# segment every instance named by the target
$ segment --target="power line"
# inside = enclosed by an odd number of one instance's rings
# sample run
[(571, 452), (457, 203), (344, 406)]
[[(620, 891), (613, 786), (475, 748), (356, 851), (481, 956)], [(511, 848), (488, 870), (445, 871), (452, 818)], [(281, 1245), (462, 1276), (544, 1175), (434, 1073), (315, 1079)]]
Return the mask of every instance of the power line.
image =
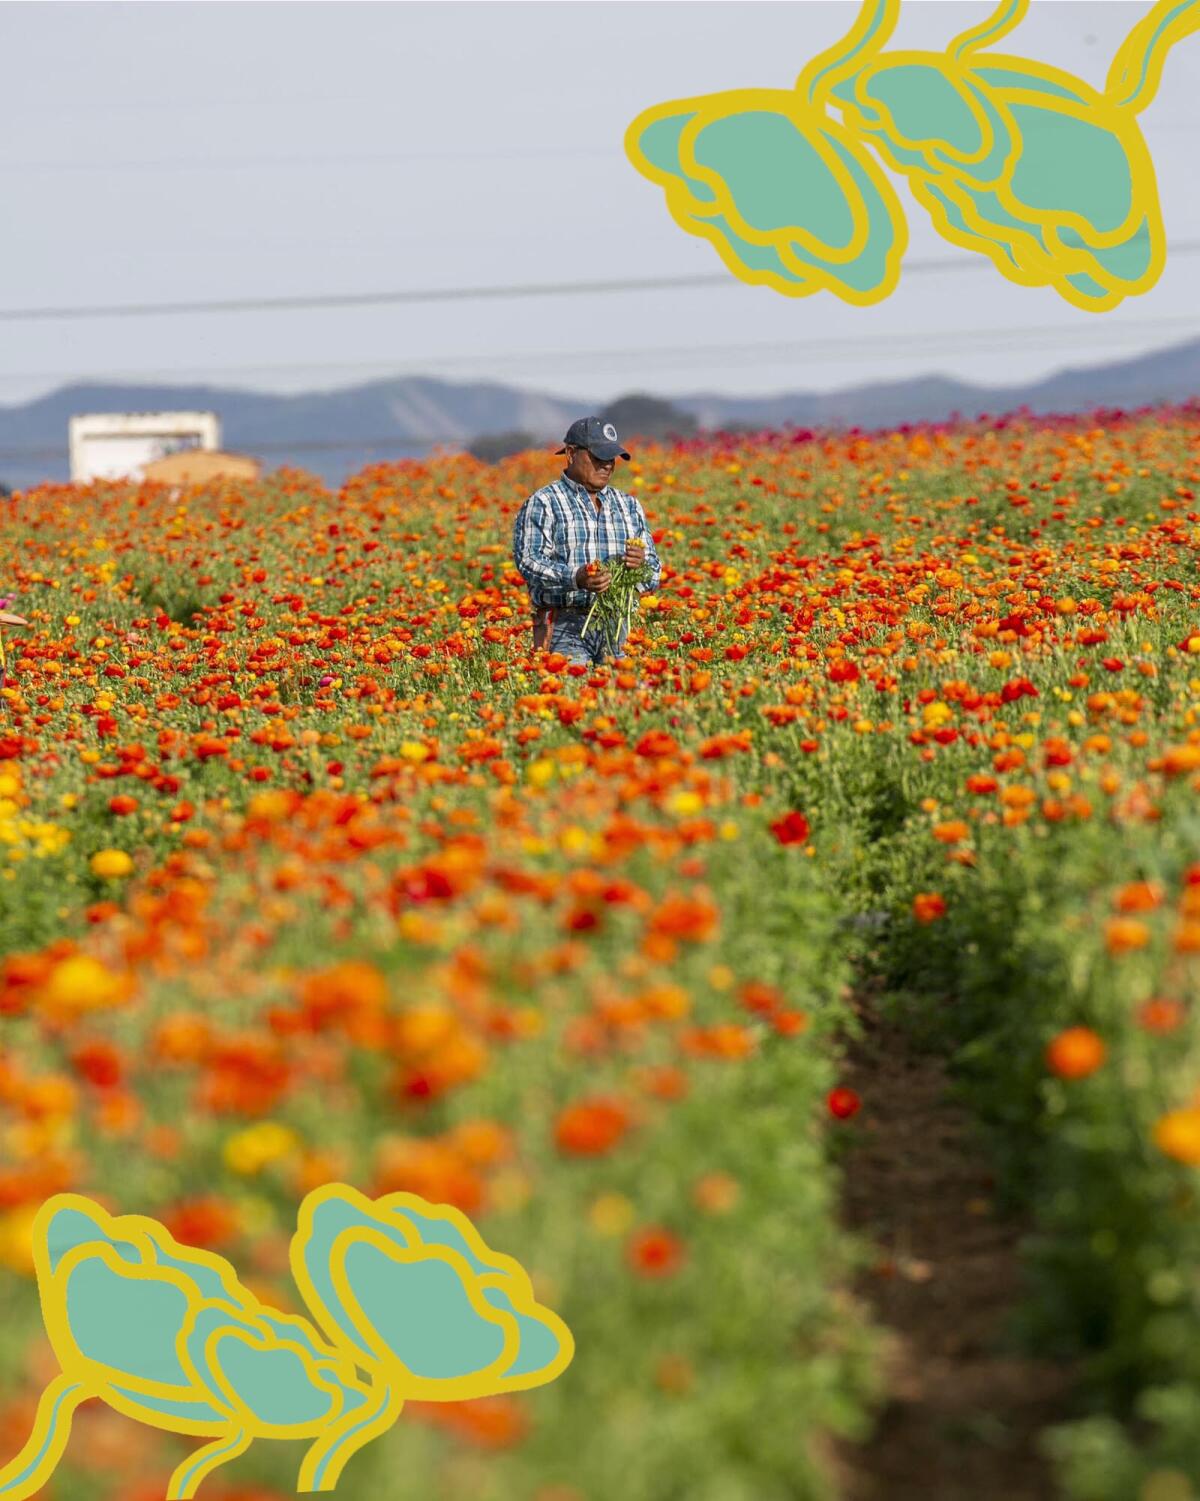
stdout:
[(425, 161), (462, 161), (598, 157), (603, 156), (618, 161), (612, 146), (591, 147), (523, 147), (491, 150), (471, 148), (455, 150), (384, 153), (358, 153), (330, 156), (292, 156), (173, 158), (130, 160), (0, 162), (0, 173), (49, 172), (69, 172), (217, 170), (234, 170), (268, 168), (305, 168), (335, 166), (376, 166)]
[[(566, 295), (576, 296), (638, 291), (660, 291), (717, 287), (732, 288), (746, 285), (726, 272), (685, 276), (670, 276), (555, 283), (532, 283), (486, 286), (415, 289), (386, 292), (305, 295), (276, 298), (248, 298), (151, 304), (91, 305), (0, 310), (0, 322), (9, 322), (96, 318), (318, 309), (486, 300), (507, 300)], [(903, 267), (907, 274), (942, 273), (993, 268), (985, 256), (912, 260)], [(1200, 253), (1200, 240), (1186, 240), (1170, 248), (1171, 256)]]

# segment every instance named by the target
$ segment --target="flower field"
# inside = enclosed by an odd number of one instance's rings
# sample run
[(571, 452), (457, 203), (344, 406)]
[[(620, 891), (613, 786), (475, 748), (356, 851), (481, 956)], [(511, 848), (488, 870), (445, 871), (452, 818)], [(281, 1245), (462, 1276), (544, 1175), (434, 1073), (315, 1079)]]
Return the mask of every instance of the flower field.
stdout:
[[(1031, 1347), (1080, 1364), (1074, 1416), (1044, 1439), (1064, 1494), (1078, 1501), (1185, 1501), (1200, 1475), (1200, 408), (863, 435), (776, 435), (640, 451), (613, 481), (641, 495), (665, 571), (620, 664), (595, 670), (531, 652), (525, 594), (509, 558), (512, 516), (557, 461), (530, 453), (490, 468), (466, 456), (364, 470), (336, 493), (287, 469), (252, 490), (49, 486), (5, 504), (6, 593), (33, 628), (8, 634), (0, 742), (0, 1466), (22, 1447), (56, 1364), (41, 1326), (29, 1234), (39, 1204), (62, 1189), (160, 1220), (180, 1242), (221, 1252), (264, 1303), (299, 1312), (287, 1251), (304, 1194), (329, 1181), (456, 1205), (523, 1267), (575, 1336), (575, 1361), (544, 1389), (463, 1403), (409, 1402), (397, 1426), (351, 1461), (339, 1486), (346, 1496), (434, 1495), (441, 1501), (837, 1501), (830, 1442), (867, 1439), (883, 1396), (879, 1330), (849, 1287), (873, 1254), (838, 1221), (843, 1150), (873, 1113), (839, 1078), (855, 987), (871, 982), (912, 1033), (950, 1057), (1004, 1203), (1032, 1222), (1022, 1326)], [(63, 1501), (152, 1501), (190, 1445), (87, 1403), (47, 1494)], [(293, 1493), (304, 1445), (262, 1442), (216, 1472), (199, 1493), (212, 1501), (265, 1501)]]

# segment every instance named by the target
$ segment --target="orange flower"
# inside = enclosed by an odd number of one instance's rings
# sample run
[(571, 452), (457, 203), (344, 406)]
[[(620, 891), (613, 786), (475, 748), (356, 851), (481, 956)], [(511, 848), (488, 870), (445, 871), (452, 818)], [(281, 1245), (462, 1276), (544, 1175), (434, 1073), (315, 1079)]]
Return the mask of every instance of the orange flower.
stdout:
[(1130, 918), (1117, 918), (1107, 921), (1105, 930), (1106, 944), (1110, 953), (1119, 954), (1143, 948), (1149, 943), (1150, 931), (1144, 922)]
[(477, 1167), (486, 1167), (511, 1158), (514, 1149), (511, 1132), (497, 1122), (486, 1119), (473, 1119), (461, 1122), (451, 1131), (450, 1140), (466, 1161)]
[(386, 1005), (388, 991), (385, 978), (373, 964), (358, 960), (346, 960), (308, 976), (301, 983), (300, 998), (309, 1026), (317, 1031), (349, 1022), (366, 1012), (377, 1011)]
[(1200, 745), (1187, 744), (1183, 746), (1168, 748), (1162, 758), (1162, 769), (1165, 775), (1169, 777), (1184, 775), (1200, 770)]
[(655, 1368), (655, 1380), (660, 1389), (669, 1393), (685, 1393), (693, 1388), (695, 1377), (695, 1373), (691, 1364), (686, 1358), (676, 1355), (667, 1355), (659, 1358)]
[(741, 1196), (741, 1190), (737, 1180), (727, 1174), (716, 1172), (707, 1174), (697, 1181), (693, 1190), (693, 1198), (698, 1207), (708, 1213), (725, 1214), (735, 1207)]
[(961, 842), (968, 837), (969, 831), (967, 824), (961, 820), (940, 822), (933, 827), (933, 837), (940, 842), (951, 845)]
[(621, 1102), (608, 1098), (595, 1097), (577, 1102), (560, 1112), (555, 1129), (555, 1141), (560, 1151), (573, 1155), (601, 1155), (613, 1149), (627, 1132), (631, 1123), (629, 1112)]
[(666, 1101), (678, 1100), (686, 1097), (690, 1090), (688, 1078), (684, 1071), (672, 1064), (640, 1069), (636, 1076), (639, 1087), (654, 1097)]
[(719, 922), (719, 910), (707, 893), (688, 895), (669, 893), (662, 900), (650, 920), (650, 933), (664, 937), (684, 939), (697, 942), (706, 940), (714, 934)]
[(1046, 1059), (1049, 1069), (1061, 1079), (1081, 1079), (1095, 1072), (1105, 1061), (1107, 1049), (1102, 1039), (1090, 1027), (1076, 1026), (1065, 1030), (1052, 1039), (1046, 1050)]
[(415, 1193), (433, 1203), (451, 1204), (469, 1215), (476, 1213), (484, 1203), (484, 1185), (478, 1174), (447, 1144), (440, 1140), (384, 1139), (377, 1152), (375, 1178), (372, 1192), (376, 1196), (402, 1191)]
[(744, 1027), (736, 1023), (721, 1023), (705, 1028), (695, 1028), (685, 1031), (680, 1038), (680, 1047), (686, 1053), (694, 1056), (733, 1059), (745, 1058), (754, 1050), (754, 1036)]
[(1149, 911), (1157, 907), (1162, 902), (1162, 888), (1156, 883), (1137, 881), (1122, 887), (1114, 899), (1114, 905), (1119, 912), (1126, 913)]
[(161, 1061), (183, 1063), (192, 1063), (201, 1060), (208, 1052), (211, 1039), (211, 1027), (204, 1017), (187, 1013), (176, 1013), (160, 1022), (154, 1032), (150, 1046), (152, 1055)]
[(406, 1413), (420, 1420), (442, 1427), (464, 1441), (483, 1449), (501, 1449), (511, 1447), (525, 1437), (529, 1428), (529, 1419), (525, 1409), (513, 1398), (502, 1394), (496, 1396), (470, 1399), (453, 1403), (410, 1401), (405, 1404)]
[(1155, 1033), (1168, 1033), (1177, 1029), (1186, 1018), (1186, 1010), (1182, 1003), (1174, 999), (1153, 998), (1142, 1003), (1137, 1009), (1136, 1016), (1138, 1024), (1147, 1031)]
[(918, 893), (914, 898), (912, 906), (913, 914), (916, 921), (923, 924), (928, 924), (942, 917), (947, 909), (945, 899), (938, 893)]
[(1177, 927), (1173, 936), (1173, 947), (1176, 953), (1191, 954), (1200, 953), (1200, 921), (1185, 921)]

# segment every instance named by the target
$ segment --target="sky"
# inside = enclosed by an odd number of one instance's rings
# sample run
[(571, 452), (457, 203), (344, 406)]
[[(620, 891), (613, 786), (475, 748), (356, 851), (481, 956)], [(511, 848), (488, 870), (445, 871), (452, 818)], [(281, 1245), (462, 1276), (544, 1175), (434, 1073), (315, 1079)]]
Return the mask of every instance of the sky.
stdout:
[[(790, 88), (807, 59), (846, 31), (858, 8), (852, 0), (620, 3), (211, 3), (0, 0), (4, 93), (0, 116), (1, 310), (706, 275), (724, 270), (713, 247), (675, 227), (659, 189), (632, 169), (621, 142), (633, 116), (658, 101), (740, 87)], [(1155, 164), (1170, 254), (1159, 285), (1104, 315), (1075, 309), (1051, 290), (1014, 287), (984, 260), (942, 242), (894, 175), (911, 229), (908, 259), (953, 262), (946, 272), (911, 270), (886, 302), (857, 309), (826, 293), (796, 300), (734, 279), (715, 287), (421, 305), (0, 322), (0, 405), (16, 405), (76, 379), (205, 383), (272, 392), (339, 389), (401, 373), (493, 380), (551, 393), (609, 400), (623, 393), (815, 391), (934, 373), (996, 386), (1129, 356), (1200, 333), (1200, 199), (1193, 189), (1200, 132), (1200, 33), (1177, 45), (1141, 126)], [(1051, 62), (1100, 87), (1118, 43), (1149, 5), (1118, 0), (1033, 0), (1026, 20), (1000, 47)], [(991, 1), (907, 0), (889, 47), (938, 48), (991, 12)]]

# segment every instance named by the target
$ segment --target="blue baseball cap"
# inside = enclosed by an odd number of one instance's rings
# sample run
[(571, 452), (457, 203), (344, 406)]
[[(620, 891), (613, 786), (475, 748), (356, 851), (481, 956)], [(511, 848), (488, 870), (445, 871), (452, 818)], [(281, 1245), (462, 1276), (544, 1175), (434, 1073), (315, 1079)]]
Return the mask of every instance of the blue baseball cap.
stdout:
[(605, 460), (619, 457), (629, 460), (631, 455), (623, 449), (614, 425), (596, 416), (590, 416), (577, 420), (571, 424), (563, 440), (564, 447), (556, 451), (561, 454), (570, 446), (585, 449), (598, 459)]

